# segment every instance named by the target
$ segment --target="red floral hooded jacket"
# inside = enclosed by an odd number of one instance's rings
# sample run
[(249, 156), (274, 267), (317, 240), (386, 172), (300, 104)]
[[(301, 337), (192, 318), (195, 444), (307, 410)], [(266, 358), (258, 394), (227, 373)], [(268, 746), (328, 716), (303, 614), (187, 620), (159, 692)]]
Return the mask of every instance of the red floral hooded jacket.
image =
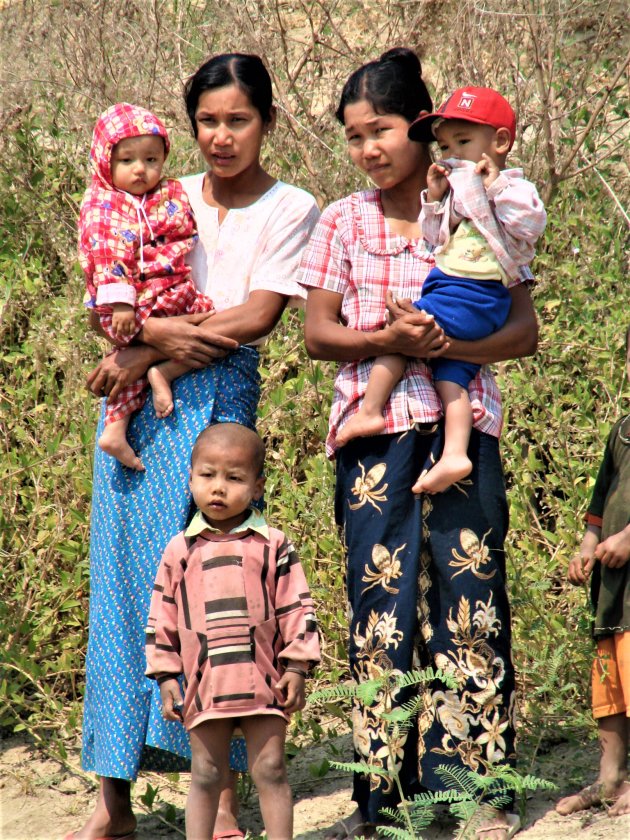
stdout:
[(154, 115), (145, 109), (125, 103), (117, 103), (99, 117), (94, 130), (90, 155), (92, 178), (81, 203), (79, 223), (79, 259), (86, 276), (87, 293), (85, 302), (88, 307), (107, 312), (113, 303), (125, 303), (135, 306), (150, 304), (163, 291), (188, 278), (190, 270), (183, 260), (197, 239), (194, 217), (186, 194), (178, 180), (163, 179), (157, 187), (143, 196), (137, 197), (113, 187), (111, 170), (111, 157), (115, 145), (123, 139), (150, 134), (162, 136), (167, 155), (170, 145), (165, 125)]

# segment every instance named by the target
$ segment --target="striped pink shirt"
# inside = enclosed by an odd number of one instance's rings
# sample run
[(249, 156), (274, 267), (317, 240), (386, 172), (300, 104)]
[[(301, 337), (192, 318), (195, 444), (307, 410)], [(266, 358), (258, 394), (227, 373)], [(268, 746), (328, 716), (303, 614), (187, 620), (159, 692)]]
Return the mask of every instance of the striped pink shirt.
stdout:
[[(301, 283), (307, 287), (322, 288), (342, 295), (341, 320), (348, 328), (367, 332), (383, 328), (386, 323), (386, 293), (389, 289), (397, 296), (419, 300), (422, 285), (435, 260), (421, 239), (413, 241), (390, 233), (382, 208), (379, 189), (351, 194), (331, 205), (323, 213), (310, 239), (303, 258)], [(385, 408), (385, 434), (407, 431), (416, 423), (436, 422), (442, 415), (441, 402), (433, 387), (430, 369), (420, 360), (408, 359), (404, 376), (394, 389)], [(357, 410), (364, 395), (373, 359), (341, 363), (336, 377), (326, 448), (329, 457), (334, 457), (336, 433)], [(497, 437), (501, 434), (502, 423), (501, 398), (493, 373), (484, 365), (469, 387), (475, 429)]]
[(147, 676), (184, 675), (186, 682), (183, 716), (187, 730), (211, 718), (273, 714), (289, 718), (282, 708), (283, 696), (275, 686), (282, 675), (287, 659), (304, 663), (305, 668), (321, 659), (312, 599), (302, 567), (292, 546), (283, 533), (273, 528), (251, 529), (245, 522), (246, 531), (222, 534), (206, 528), (193, 537), (180, 532), (168, 544), (161, 561), (154, 586), (147, 629)]

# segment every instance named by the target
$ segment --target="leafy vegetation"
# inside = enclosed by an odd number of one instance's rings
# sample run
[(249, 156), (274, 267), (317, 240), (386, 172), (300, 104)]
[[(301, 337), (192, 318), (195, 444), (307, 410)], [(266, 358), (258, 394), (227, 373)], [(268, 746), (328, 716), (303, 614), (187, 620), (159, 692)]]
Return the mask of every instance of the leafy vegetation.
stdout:
[[(88, 550), (92, 452), (97, 407), (82, 385), (103, 349), (87, 331), (81, 304), (83, 286), (74, 251), (77, 209), (87, 173), (87, 155), (94, 118), (110, 103), (124, 99), (153, 108), (166, 119), (173, 142), (170, 173), (189, 173), (201, 168), (195, 145), (188, 136), (180, 94), (183, 79), (210, 53), (232, 49), (263, 53), (272, 70), (280, 114), (278, 130), (264, 152), (271, 173), (313, 191), (323, 204), (361, 186), (361, 177), (350, 167), (332, 113), (343, 79), (362, 61), (399, 42), (418, 48), (437, 99), (449, 88), (470, 82), (495, 84), (518, 106), (520, 131), (513, 162), (523, 162), (548, 197), (549, 224), (534, 268), (540, 279), (533, 292), (542, 330), (536, 357), (499, 365), (498, 374), (507, 412), (503, 446), (512, 524), (508, 546), (515, 658), (520, 680), (521, 731), (531, 752), (542, 741), (591, 727), (588, 711), (589, 619), (585, 592), (568, 588), (564, 569), (581, 536), (581, 522), (608, 430), (630, 396), (623, 374), (623, 336), (628, 322), (627, 225), (628, 172), (617, 147), (627, 135), (625, 8), (619, 1), (579, 3), (580, 14), (566, 15), (565, 0), (519, 0), (507, 27), (502, 3), (354, 0), (326, 3), (319, 0), (201, 3), (185, 0), (170, 3), (14, 0), (0, 7), (0, 49), (12, 59), (3, 63), (0, 115), (0, 281), (0, 429), (3, 445), (0, 455), (0, 625), (4, 656), (0, 669), (0, 726), (28, 731), (62, 758), (79, 725), (89, 592)], [(269, 442), (268, 513), (292, 532), (312, 582), (322, 629), (324, 660), (316, 685), (336, 685), (346, 677), (347, 628), (342, 547), (332, 518), (333, 468), (322, 453), (334, 369), (307, 359), (301, 337), (301, 314), (287, 312), (264, 353), (260, 427)], [(316, 739), (323, 736), (324, 713), (298, 717), (295, 738)]]

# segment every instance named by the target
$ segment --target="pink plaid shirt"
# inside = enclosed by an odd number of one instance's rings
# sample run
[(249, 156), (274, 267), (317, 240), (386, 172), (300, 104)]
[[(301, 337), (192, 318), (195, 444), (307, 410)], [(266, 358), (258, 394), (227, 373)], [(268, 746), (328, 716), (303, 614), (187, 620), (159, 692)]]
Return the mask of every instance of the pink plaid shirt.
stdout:
[(437, 246), (435, 254), (445, 249), (452, 232), (463, 218), (469, 219), (485, 238), (508, 277), (529, 280), (532, 276), (529, 266), (535, 255), (535, 244), (544, 231), (546, 223), (546, 211), (534, 185), (523, 177), (522, 169), (504, 169), (486, 191), (481, 176), (474, 173), (475, 163), (451, 159), (446, 161), (451, 170), (448, 178), (451, 188), (442, 202), (428, 202), (426, 189), (422, 194), (422, 207), (420, 219), (424, 239), (431, 245)]
[[(423, 282), (435, 261), (421, 239), (412, 241), (389, 232), (382, 208), (379, 189), (351, 194), (331, 205), (323, 213), (303, 256), (301, 282), (304, 286), (325, 289), (342, 295), (341, 320), (349, 328), (362, 331), (373, 331), (383, 328), (386, 323), (386, 291), (391, 290), (397, 297), (419, 298)], [(385, 408), (385, 433), (398, 433), (411, 429), (415, 423), (436, 422), (442, 415), (441, 402), (433, 387), (430, 369), (420, 360), (408, 359), (404, 376), (394, 389)], [(337, 432), (357, 410), (364, 395), (373, 359), (341, 363), (336, 377), (326, 450), (329, 457), (334, 457)], [(483, 366), (469, 387), (475, 428), (496, 437), (500, 435), (502, 424), (501, 398), (494, 376), (487, 366)]]

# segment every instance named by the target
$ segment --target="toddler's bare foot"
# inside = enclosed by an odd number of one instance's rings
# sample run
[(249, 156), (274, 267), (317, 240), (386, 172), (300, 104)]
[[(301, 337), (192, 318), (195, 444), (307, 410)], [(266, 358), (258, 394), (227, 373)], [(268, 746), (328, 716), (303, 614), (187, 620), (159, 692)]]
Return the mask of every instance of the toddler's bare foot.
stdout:
[(383, 433), (385, 429), (385, 420), (381, 414), (376, 415), (372, 415), (359, 411), (348, 420), (336, 437), (336, 442), (338, 446), (342, 446), (346, 444), (351, 440), (358, 437), (379, 435)]
[(472, 463), (466, 455), (443, 455), (432, 469), (418, 478), (412, 489), (413, 494), (425, 493), (430, 494), (442, 492), (460, 480), (469, 475), (472, 470)]
[(164, 375), (159, 366), (154, 366), (148, 369), (148, 379), (151, 386), (153, 403), (157, 418), (163, 419), (170, 415), (174, 408), (173, 396), (170, 382)]
[(106, 427), (98, 442), (101, 449), (108, 454), (114, 457), (125, 466), (138, 471), (144, 471), (144, 467), (140, 459), (133, 450), (126, 439), (124, 432), (121, 437), (120, 428), (116, 428), (116, 423)]

